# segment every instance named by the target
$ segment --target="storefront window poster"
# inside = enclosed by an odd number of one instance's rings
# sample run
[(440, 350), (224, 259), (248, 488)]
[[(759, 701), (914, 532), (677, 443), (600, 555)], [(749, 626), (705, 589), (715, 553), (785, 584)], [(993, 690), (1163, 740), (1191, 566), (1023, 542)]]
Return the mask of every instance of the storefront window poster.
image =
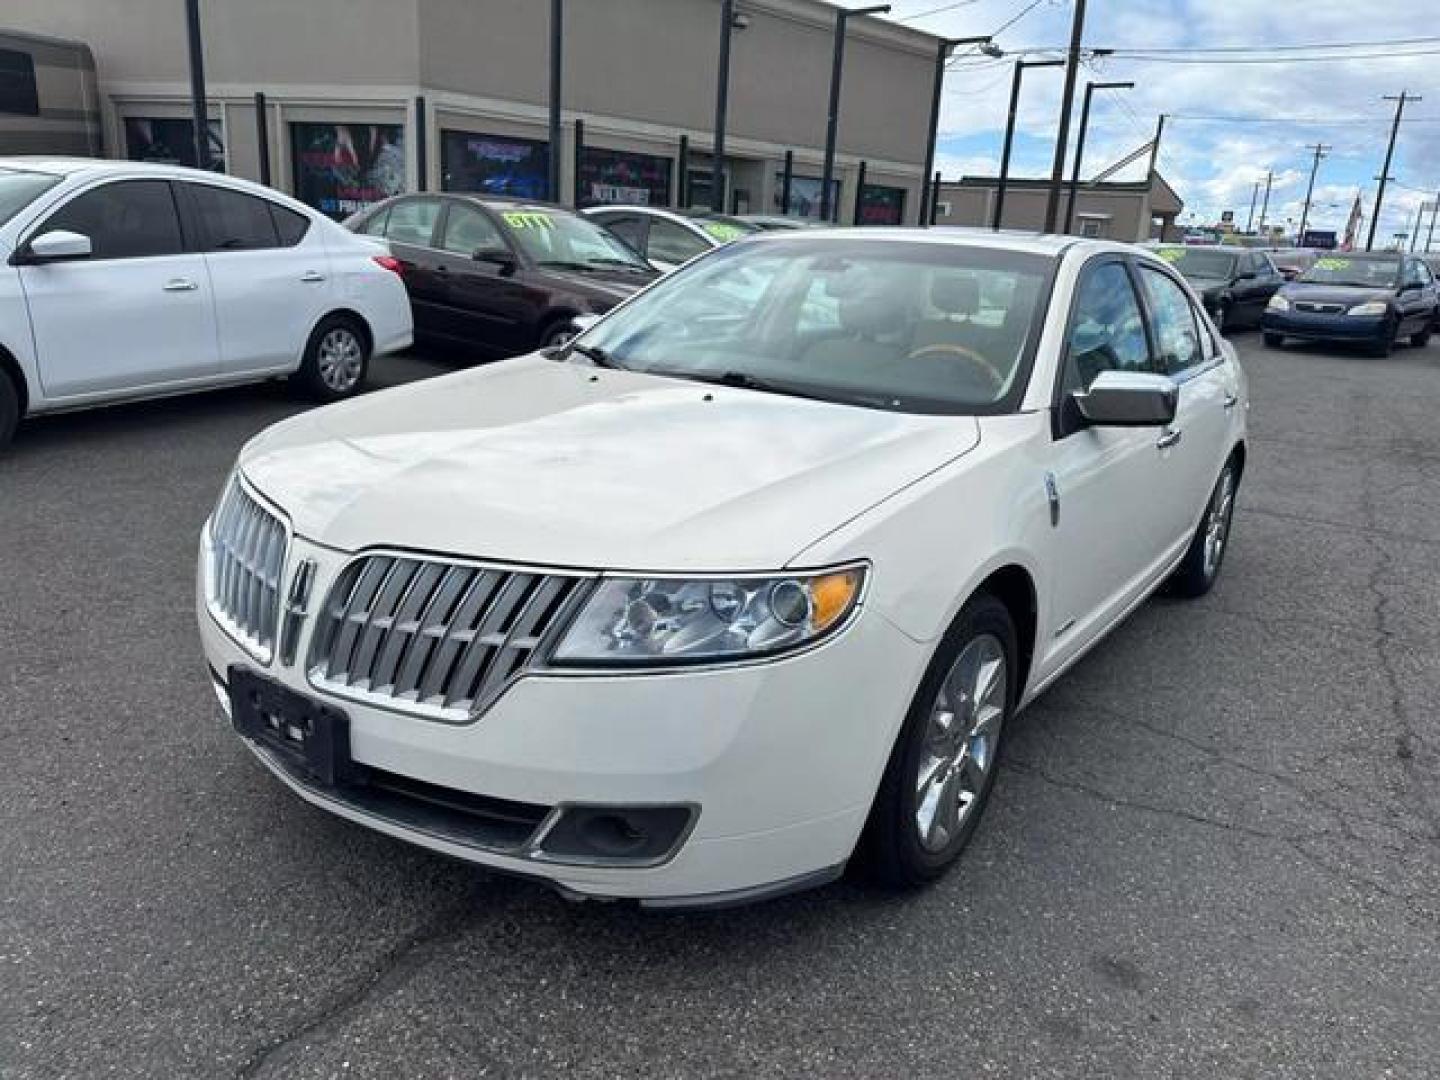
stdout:
[(906, 193), (905, 189), (890, 186), (866, 184), (862, 192), (859, 225), (896, 226), (903, 224)]
[[(777, 211), (792, 216), (814, 219), (821, 218), (821, 199), (822, 183), (820, 177), (793, 175), (791, 180), (790, 203), (788, 209), (781, 206), (783, 187), (783, 173), (776, 173), (774, 203)], [(841, 188), (839, 180), (831, 180), (831, 207), (837, 207)]]
[[(124, 130), (127, 155), (130, 160), (195, 167), (194, 128), (192, 119), (174, 118), (125, 117)], [(207, 126), (210, 167), (217, 172), (225, 172), (225, 152), (221, 121), (209, 119)]]
[(406, 177), (403, 125), (393, 124), (354, 124), (294, 123), (290, 125), (296, 198), (333, 218), (341, 220), (405, 189)]
[(530, 199), (545, 199), (548, 195), (549, 150), (546, 142), (513, 137), (506, 137), (450, 130), (442, 131), (442, 186), (446, 191), (474, 192)]
[(670, 202), (670, 187), (672, 162), (670, 158), (630, 152), (586, 147), (583, 151), (580, 169), (580, 187), (583, 203), (668, 206)]

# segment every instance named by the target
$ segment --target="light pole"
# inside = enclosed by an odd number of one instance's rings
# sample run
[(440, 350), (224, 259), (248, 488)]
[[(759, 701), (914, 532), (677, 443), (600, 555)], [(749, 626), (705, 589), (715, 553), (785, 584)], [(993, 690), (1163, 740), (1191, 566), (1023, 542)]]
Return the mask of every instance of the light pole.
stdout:
[(889, 3), (856, 9), (837, 9), (836, 17), (827, 127), (821, 190), (821, 219), (828, 223), (831, 217), (832, 205), (830, 191), (833, 176), (837, 137), (846, 30), (850, 18), (887, 13), (892, 9)]
[(712, 163), (711, 194), (711, 209), (715, 212), (724, 212), (724, 173), (723, 166), (725, 134), (728, 106), (728, 92), (731, 40), (735, 19), (734, 0), (721, 0), (721, 33), (717, 79), (715, 128)]
[[(561, 108), (562, 88), (563, 17), (564, 0), (551, 0), (550, 24), (549, 91), (548, 111), (549, 155), (547, 184), (549, 200), (560, 203)], [(577, 159), (576, 170), (580, 166)]]
[(934, 216), (933, 197), (930, 179), (933, 173), (943, 92), (943, 80), (947, 61), (955, 48), (967, 44), (987, 44), (991, 40), (989, 36), (940, 40), (938, 45), (934, 75), (930, 123), (928, 128), (924, 170), (922, 175), (921, 194), (917, 225), (928, 226)]
[(1043, 232), (1050, 233), (1054, 231), (1058, 215), (1060, 191), (1062, 184), (1065, 158), (1068, 148), (1069, 128), (1075, 83), (1082, 45), (1086, 10), (1086, 0), (1075, 0), (1075, 9), (1072, 24), (1071, 39), (1066, 58), (1066, 69), (1056, 147), (1051, 177)]
[(1131, 89), (1136, 85), (1132, 82), (1088, 82), (1085, 91), (1070, 185), (1070, 194), (1062, 232), (1068, 234), (1072, 227), (1079, 187), (1081, 168), (1093, 94), (1095, 90), (1112, 89)]
[(207, 98), (203, 59), (203, 46), (200, 27), (199, 0), (186, 0), (187, 33), (191, 90), (195, 163), (196, 169), (207, 170), (210, 166), (208, 135), (208, 117)]
[(1017, 61), (1013, 75), (1007, 125), (1003, 143), (996, 197), (992, 220), (992, 228), (998, 230), (1002, 224), (1002, 215), (1008, 181), (1008, 176), (1022, 81), (1024, 71), (1029, 68), (1056, 67), (1063, 66), (1065, 62), (1061, 60), (1044, 60), (1040, 61)]

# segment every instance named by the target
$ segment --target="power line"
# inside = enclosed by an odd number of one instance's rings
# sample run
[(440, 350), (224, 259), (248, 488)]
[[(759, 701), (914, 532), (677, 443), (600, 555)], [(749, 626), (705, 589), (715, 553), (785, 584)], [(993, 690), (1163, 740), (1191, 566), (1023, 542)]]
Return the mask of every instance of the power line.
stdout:
[(1348, 42), (1273, 45), (1269, 46), (1238, 46), (1136, 47), (1125, 51), (1136, 53), (1179, 54), (1197, 55), (1215, 53), (1264, 53), (1294, 51), (1311, 51), (1389, 47), (1420, 44), (1440, 44), (1440, 35), (1414, 38)]
[(909, 22), (953, 10), (979, 2), (979, 0), (957, 0), (957, 1), (909, 15), (897, 17), (891, 21), (897, 22)]
[[(1380, 115), (1361, 117), (1295, 117), (1208, 115), (1170, 113), (1171, 119), (1204, 122), (1315, 124), (1322, 125), (1356, 124), (1369, 125), (1389, 122), (1390, 118)], [(1430, 123), (1440, 123), (1440, 117), (1405, 117), (1401, 124)]]
[(1141, 63), (1152, 63), (1209, 66), (1341, 62), (1360, 60), (1390, 60), (1429, 56), (1440, 54), (1440, 48), (1429, 48), (1403, 52), (1351, 53), (1338, 55), (1316, 56), (1291, 56), (1285, 55), (1237, 57), (1152, 55), (1116, 49), (1113, 55), (1113, 59)]

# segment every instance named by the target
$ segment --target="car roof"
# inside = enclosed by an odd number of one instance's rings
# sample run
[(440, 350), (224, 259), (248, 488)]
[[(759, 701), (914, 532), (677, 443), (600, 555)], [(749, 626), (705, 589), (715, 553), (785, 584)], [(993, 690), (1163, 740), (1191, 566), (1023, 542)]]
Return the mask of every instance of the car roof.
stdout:
[(1225, 254), (1240, 255), (1251, 253), (1266, 253), (1265, 249), (1249, 248), (1238, 245), (1190, 245), (1174, 242), (1170, 242), (1155, 246), (1152, 250), (1196, 250), (1214, 252), (1220, 252)]
[(798, 235), (795, 231), (759, 232), (746, 237), (744, 243), (816, 242), (829, 239), (872, 242), (904, 242), (981, 248), (1058, 257), (1074, 250), (1086, 254), (1108, 252), (1153, 255), (1140, 247), (1113, 241), (1083, 239), (1074, 236), (962, 227), (849, 227), (809, 229)]
[(214, 172), (177, 165), (151, 162), (73, 157), (20, 155), (0, 157), (0, 168), (9, 168), (47, 173), (66, 177), (83, 174), (125, 173), (129, 175), (150, 174), (161, 176), (183, 176), (196, 179), (203, 178), (226, 180), (239, 179)]

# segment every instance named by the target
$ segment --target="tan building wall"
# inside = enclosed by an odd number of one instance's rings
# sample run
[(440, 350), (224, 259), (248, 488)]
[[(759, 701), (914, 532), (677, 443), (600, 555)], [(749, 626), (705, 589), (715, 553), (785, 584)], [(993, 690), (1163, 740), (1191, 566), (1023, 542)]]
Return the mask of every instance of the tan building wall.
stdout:
[[(1119, 183), (1081, 186), (1075, 203), (1071, 233), (1138, 243), (1153, 238), (1152, 217), (1164, 223), (1167, 239), (1184, 204), (1158, 176), (1153, 189), (1142, 183)], [(992, 224), (999, 187), (994, 179), (967, 178), (958, 183), (942, 183), (938, 203), (937, 224), (960, 226), (985, 227)], [(1044, 228), (1049, 192), (1047, 181), (1021, 180), (1008, 184), (1003, 205), (1002, 228), (1024, 231), (1040, 231)], [(1059, 205), (1059, 225), (1063, 224), (1070, 197), (1068, 186), (1062, 192)]]
[[(211, 118), (222, 122), (229, 171), (258, 179), (260, 159), (253, 94), (267, 94), (273, 184), (291, 187), (288, 124), (301, 120), (403, 122), (410, 184), (418, 180), (414, 98), (426, 97), (426, 187), (440, 186), (442, 129), (545, 140), (550, 5), (542, 0), (207, 0), (201, 5)], [(681, 133), (699, 156), (712, 147), (720, 0), (571, 0), (566, 4), (562, 195), (573, 192), (573, 118), (584, 120), (588, 145), (674, 157)], [(821, 173), (835, 9), (819, 0), (748, 0), (739, 7), (749, 25), (733, 31), (727, 152), (732, 189), (744, 189), (751, 212), (770, 212), (785, 149), (795, 151), (796, 173), (818, 177)], [(867, 183), (904, 188), (906, 221), (917, 218), (936, 39), (890, 23), (857, 18), (849, 24), (837, 167), (843, 221), (851, 220), (859, 161), (867, 162)], [(183, 118), (189, 116), (187, 50), (182, 0), (8, 0), (0, 25), (87, 42), (96, 56), (108, 150), (125, 155), (125, 117)]]

